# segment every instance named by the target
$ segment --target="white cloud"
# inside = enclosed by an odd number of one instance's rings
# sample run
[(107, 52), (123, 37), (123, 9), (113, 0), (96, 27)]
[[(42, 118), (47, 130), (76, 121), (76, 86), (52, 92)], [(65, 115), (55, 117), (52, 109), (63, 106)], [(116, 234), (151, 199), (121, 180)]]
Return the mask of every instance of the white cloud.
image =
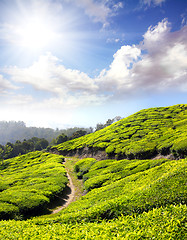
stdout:
[(19, 106), (27, 105), (27, 106), (33, 102), (33, 97), (30, 95), (21, 95), (23, 94), (13, 95), (9, 94), (9, 95), (6, 101), (5, 102), (6, 104), (11, 105), (21, 105)]
[[(154, 93), (160, 91), (166, 92), (172, 89), (178, 91), (187, 91), (187, 26), (175, 32), (171, 32), (171, 26), (165, 18), (154, 27), (151, 26), (143, 36), (143, 40), (139, 45), (123, 46), (114, 54), (114, 58), (108, 69), (103, 69), (96, 78), (89, 77), (86, 73), (76, 70), (67, 68), (54, 56), (49, 53), (40, 57), (40, 59), (27, 68), (9, 67), (3, 70), (10, 78), (11, 82), (27, 84), (35, 89), (43, 92), (43, 97), (38, 104), (38, 99), (33, 96), (34, 103), (39, 108), (45, 107), (50, 108), (65, 108), (83, 106), (102, 103), (118, 97), (133, 97), (141, 94)], [(0, 75), (0, 86), (2, 89), (11, 88), (12, 86), (8, 80), (5, 81)], [(28, 96), (27, 101), (33, 101)], [(51, 93), (45, 96), (45, 92)]]
[(187, 25), (187, 9), (185, 9), (185, 12), (181, 14), (182, 21), (181, 22), (182, 27), (183, 26)]
[(121, 8), (123, 8), (123, 3), (121, 2), (114, 3), (113, 0), (101, 0), (97, 1), (93, 0), (78, 0), (80, 1), (74, 0), (70, 0), (68, 1), (72, 1), (80, 7), (84, 9), (85, 10), (85, 14), (89, 16), (95, 22), (100, 22), (104, 25), (102, 26), (106, 26), (110, 23), (108, 23), (108, 18), (114, 15), (116, 15), (116, 12)]
[(155, 6), (159, 6), (167, 0), (141, 0), (141, 2), (145, 5), (149, 6), (154, 5)]
[(7, 90), (11, 90), (16, 89), (18, 88), (11, 83), (11, 82), (6, 79), (0, 74), (0, 95), (1, 95), (7, 92)]
[(94, 1), (95, 0), (80, 0), (78, 4), (85, 9), (85, 13), (92, 18), (96, 22), (100, 22), (105, 23), (109, 14), (111, 13), (111, 9), (108, 7), (104, 1), (100, 1), (99, 3)]
[(144, 39), (142, 49), (148, 52), (142, 56), (142, 60), (137, 63), (132, 70), (132, 74), (136, 75), (135, 79), (141, 79), (140, 82), (142, 87), (146, 88), (150, 87), (156, 90), (156, 89), (165, 90), (170, 87), (181, 89), (181, 87), (185, 85), (187, 76), (187, 26), (177, 32), (170, 32), (170, 26), (166, 19), (165, 19), (156, 26), (156, 27), (148, 29), (147, 33), (144, 35)]
[(105, 41), (108, 43), (119, 43), (120, 41), (120, 39), (118, 38), (109, 38)]
[(144, 39), (138, 46), (123, 46), (114, 55), (114, 59), (108, 70), (103, 70), (97, 80), (103, 91), (108, 91), (108, 95), (112, 93), (115, 96), (124, 95), (128, 96), (135, 94), (147, 93), (150, 91), (154, 92), (159, 91), (166, 91), (170, 89), (187, 91), (187, 26), (176, 32), (171, 32), (170, 24), (165, 18), (163, 21), (158, 23), (158, 25), (154, 27), (150, 27), (144, 35)]
[(10, 67), (4, 69), (4, 71), (11, 76), (12, 81), (30, 84), (36, 89), (51, 92), (57, 94), (62, 94), (69, 91), (87, 91), (91, 92), (96, 91), (97, 87), (93, 79), (92, 79), (86, 74), (77, 70), (67, 69), (61, 64), (59, 64), (59, 60), (55, 57), (49, 53), (40, 57), (39, 60), (35, 62), (30, 66), (26, 68)]
[(103, 70), (97, 80), (101, 88), (110, 91), (117, 89), (115, 90), (120, 90), (124, 89), (128, 90), (130, 89), (132, 84), (131, 79), (129, 79), (129, 75), (131, 70), (131, 65), (138, 60), (139, 55), (140, 57), (141, 51), (135, 45), (131, 46), (123, 46), (113, 55), (114, 59), (110, 66), (109, 70)]
[(113, 5), (113, 9), (116, 11), (120, 9), (121, 8), (123, 8), (123, 3), (121, 2), (119, 2)]
[[(3, 72), (9, 75), (11, 80), (16, 83), (22, 83), (31, 86), (38, 91), (48, 92), (53, 94), (53, 97), (49, 98), (44, 97), (40, 102), (39, 105), (45, 106), (44, 105), (53, 107), (70, 106), (74, 107), (80, 105), (86, 105), (91, 103), (98, 104), (106, 100), (108, 98), (102, 94), (97, 94), (98, 88), (95, 79), (90, 78), (86, 73), (81, 72), (78, 70), (68, 69), (64, 67), (56, 57), (49, 53), (40, 57), (39, 60), (35, 62), (30, 66), (26, 68), (10, 67), (4, 68)], [(15, 100), (15, 103), (23, 100), (20, 98), (17, 100)], [(30, 97), (26, 99), (31, 100)], [(23, 103), (24, 105), (25, 99)]]
[[(148, 29), (148, 30), (144, 35), (144, 40), (143, 42), (147, 49), (151, 50), (151, 49), (153, 46), (153, 44), (155, 49), (155, 45), (156, 43), (157, 47), (159, 46), (161, 42), (165, 41), (165, 39), (170, 31), (170, 25), (167, 20), (168, 19), (165, 19), (161, 21), (163, 22), (159, 22), (158, 25), (154, 26), (155, 27), (150, 26)], [(150, 44), (151, 46), (148, 45)], [(165, 42), (164, 43), (165, 45)]]

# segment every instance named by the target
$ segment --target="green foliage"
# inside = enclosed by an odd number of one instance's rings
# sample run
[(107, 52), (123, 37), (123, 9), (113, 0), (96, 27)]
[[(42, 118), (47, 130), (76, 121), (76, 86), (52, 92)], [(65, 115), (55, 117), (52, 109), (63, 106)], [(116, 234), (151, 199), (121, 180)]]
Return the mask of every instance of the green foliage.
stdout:
[[(98, 161), (92, 158), (79, 160), (75, 165), (75, 169), (79, 175), (81, 171), (84, 180), (85, 188), (90, 191), (79, 200), (71, 204), (56, 215), (36, 217), (25, 221), (17, 221), (13, 220), (5, 221), (0, 221), (0, 239), (4, 240), (21, 239), (39, 240), (58, 239), (123, 239), (132, 240), (145, 239), (168, 240), (185, 239), (186, 230), (185, 228), (187, 212), (186, 199), (187, 194), (185, 182), (186, 178), (187, 159), (181, 160), (169, 160), (165, 159), (153, 160), (106, 160)], [(15, 218), (20, 218), (19, 211), (19, 207), (12, 204), (1, 202), (0, 207), (3, 218), (7, 217), (7, 213)], [(44, 158), (41, 158), (41, 153), (37, 152), (36, 155), (30, 155), (29, 161), (25, 161), (25, 166), (33, 161), (34, 168), (36, 159), (40, 159), (40, 163), (45, 163)], [(36, 184), (41, 191), (44, 190), (42, 178), (38, 179)], [(48, 164), (43, 166), (44, 172), (48, 176), (52, 165), (49, 169)], [(3, 180), (0, 184), (2, 189), (9, 189)], [(21, 161), (17, 163), (17, 171), (23, 171), (23, 167), (19, 168)], [(53, 155), (59, 164), (62, 160), (59, 157)], [(21, 205), (21, 196), (17, 192), (17, 197)], [(7, 170), (12, 166), (11, 159), (9, 163)], [(36, 194), (38, 201), (43, 201)], [(35, 182), (34, 178), (29, 180)], [(46, 157), (51, 155), (43, 154)], [(40, 169), (38, 169), (38, 174), (40, 174)], [(29, 183), (27, 186), (29, 191)]]
[(3, 165), (6, 166), (0, 170), (0, 218), (12, 218), (18, 215), (26, 216), (31, 214), (35, 215), (45, 210), (50, 201), (54, 196), (56, 194), (62, 192), (66, 185), (68, 180), (67, 179), (65, 170), (62, 164), (63, 160), (62, 156), (39, 152), (38, 151), (17, 157), (11, 159), (5, 160)]
[(6, 159), (18, 156), (18, 155), (25, 154), (29, 152), (31, 152), (37, 150), (42, 150), (46, 149), (49, 144), (47, 140), (43, 138), (40, 138), (34, 137), (28, 140), (24, 139), (24, 141), (22, 142), (18, 140), (13, 144), (9, 142), (4, 146), (0, 145), (0, 159)]
[(114, 220), (107, 222), (106, 221), (91, 223), (63, 224), (59, 222), (43, 220), (39, 220), (17, 221), (13, 220), (0, 222), (0, 238), (3, 240), (21, 239), (40, 240), (46, 240), (50, 239), (54, 240), (59, 239), (94, 239), (98, 240), (103, 239), (103, 240), (110, 239), (121, 239), (134, 240), (143, 239), (168, 240), (185, 239), (185, 225), (187, 213), (187, 209), (186, 205), (178, 205), (174, 206), (172, 205), (165, 208), (154, 209), (146, 213), (141, 214), (137, 216), (121, 216)]
[(64, 142), (68, 140), (66, 139), (68, 139), (66, 135), (62, 133), (62, 134), (58, 136), (56, 140), (56, 144), (59, 144)]
[(82, 178), (83, 175), (88, 172), (90, 168), (96, 161), (94, 158), (85, 158), (87, 159), (83, 159), (77, 162), (74, 167), (75, 172), (77, 172), (77, 176), (80, 178)]
[(125, 158), (134, 159), (145, 159), (152, 158), (158, 154), (165, 155), (172, 154), (177, 158), (184, 158), (187, 154), (187, 147), (186, 143), (187, 135), (187, 105), (183, 104), (173, 106), (147, 109), (146, 109), (121, 120), (111, 125), (93, 133), (61, 144), (53, 147), (63, 154), (72, 153), (86, 149), (93, 152), (99, 150), (103, 150), (107, 153), (109, 158), (116, 158), (121, 159)]
[(176, 140), (173, 145), (172, 150), (172, 151), (174, 154), (175, 155), (178, 157), (183, 156), (183, 157), (187, 155), (187, 138), (181, 138), (183, 139)]
[[(67, 208), (62, 211), (59, 217), (60, 221), (65, 223), (70, 222), (82, 221), (82, 220), (90, 222), (98, 220), (115, 218), (121, 215), (131, 215), (135, 213), (139, 214), (145, 211), (148, 212), (154, 208), (158, 208), (162, 206), (166, 206), (170, 204), (186, 204), (187, 188), (185, 183), (186, 181), (186, 169), (187, 167), (186, 160), (174, 160), (161, 159), (157, 160), (112, 160), (96, 161), (83, 176), (85, 189), (90, 191), (78, 201), (73, 203)], [(80, 160), (81, 164), (84, 163), (84, 160)]]
[(92, 166), (87, 174), (84, 175), (83, 178), (85, 181), (84, 185), (86, 190), (88, 191), (97, 187), (105, 186), (110, 184), (116, 181), (136, 173), (145, 171), (145, 170), (159, 166), (164, 163), (168, 161), (169, 160), (164, 159), (160, 159), (158, 160), (130, 160), (132, 161), (126, 160), (119, 160), (121, 161), (113, 160), (109, 160), (99, 161)]
[[(110, 159), (99, 161), (93, 158), (86, 158), (76, 162), (74, 169), (78, 177), (83, 179), (86, 194), (77, 201), (73, 202), (56, 215), (36, 217), (26, 221), (0, 221), (0, 240), (11, 239), (83, 239), (165, 239), (185, 239), (187, 208), (187, 188), (186, 183), (187, 159), (179, 159), (187, 157), (187, 105), (176, 105), (176, 106), (143, 110), (125, 119), (119, 121), (99, 131), (61, 144), (53, 148), (63, 153), (78, 152), (86, 149), (90, 152), (105, 150), (109, 157), (115, 157), (120, 159), (124, 156), (132, 160), (124, 159), (120, 160)], [(61, 164), (62, 157), (46, 153), (37, 152), (4, 161), (0, 167), (0, 219), (12, 218), (17, 219), (25, 218), (28, 214), (37, 212), (42, 209), (46, 209), (47, 205), (54, 196), (62, 191), (67, 182), (65, 175), (65, 170)], [(146, 160), (158, 154), (167, 155), (172, 153), (175, 158), (181, 160), (158, 159)], [(0, 146), (3, 152), (4, 148)]]

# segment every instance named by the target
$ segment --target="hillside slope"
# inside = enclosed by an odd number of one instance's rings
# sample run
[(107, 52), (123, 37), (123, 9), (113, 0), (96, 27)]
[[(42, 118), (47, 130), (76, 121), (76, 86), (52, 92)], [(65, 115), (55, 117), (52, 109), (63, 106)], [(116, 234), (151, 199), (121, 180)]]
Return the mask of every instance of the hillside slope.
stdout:
[(146, 212), (155, 208), (163, 207), (172, 204), (186, 204), (186, 177), (187, 159), (177, 160), (159, 159), (155, 160), (104, 160), (98, 161), (92, 158), (85, 158), (76, 163), (75, 168), (79, 177), (82, 177), (84, 181), (84, 188), (89, 192), (78, 201), (71, 204), (59, 214), (60, 216), (60, 221), (64, 222), (64, 223), (76, 221), (95, 221), (105, 219), (112, 219), (122, 215), (140, 214), (145, 211)]
[(167, 155), (172, 154), (172, 158), (184, 158), (187, 154), (187, 104), (174, 105), (176, 106), (155, 108), (142, 110), (107, 127), (101, 130), (85, 136), (63, 143), (52, 148), (52, 152), (56, 150), (65, 155), (77, 155), (85, 157), (97, 157), (98, 154), (101, 153), (98, 157), (103, 159), (110, 158), (116, 158), (120, 159), (124, 158), (133, 159), (135, 158), (140, 159), (152, 158), (158, 155)]
[(125, 239), (129, 240), (136, 239), (145, 239), (168, 240), (185, 239), (186, 229), (185, 230), (187, 207), (186, 181), (187, 159), (175, 160), (162, 159), (146, 160), (103, 160), (99, 161), (92, 158), (87, 158), (76, 162), (75, 169), (79, 177), (83, 178), (85, 189), (89, 192), (77, 201), (73, 202), (66, 208), (56, 214), (37, 217), (24, 221), (8, 220), (10, 221), (0, 221), (0, 239), (4, 240), (21, 239), (39, 240), (60, 239)]
[[(145, 239), (168, 240), (185, 239), (186, 229), (186, 216), (187, 211), (186, 200), (187, 193), (186, 184), (187, 159), (175, 160), (164, 159), (144, 160), (103, 160), (99, 161), (93, 158), (87, 158), (79, 161), (74, 160), (75, 165), (74, 168), (79, 178), (83, 178), (85, 190), (89, 192), (76, 201), (71, 203), (68, 207), (56, 214), (37, 217), (28, 220), (16, 221), (18, 220), (0, 221), (0, 239), (4, 240), (21, 239), (39, 240), (60, 239), (125, 239), (129, 240), (136, 239)], [(53, 157), (62, 158), (62, 156), (52, 155), (50, 153), (47, 163), (48, 166), (54, 163)], [(27, 157), (24, 162), (37, 162), (37, 158), (32, 159)], [(21, 178), (19, 191), (22, 192), (22, 187), (21, 183), (26, 178)], [(50, 186), (55, 186), (51, 181), (47, 181), (46, 186)], [(62, 179), (57, 182), (63, 185), (64, 177), (62, 173)], [(46, 192), (41, 183), (39, 191)], [(43, 164), (42, 169), (48, 175)], [(27, 190), (34, 190), (31, 185)], [(53, 173), (56, 173), (56, 169), (52, 168)], [(25, 204), (29, 200), (25, 197)], [(67, 161), (73, 161), (70, 157)], [(19, 197), (19, 192), (17, 192), (17, 196)], [(18, 165), (18, 172), (20, 170)]]
[(65, 159), (63, 157), (52, 154), (36, 151), (28, 154), (5, 160), (0, 164), (0, 219), (21, 218), (25, 218), (28, 216), (41, 214), (47, 210), (48, 205), (53, 198), (57, 195), (63, 192), (67, 184), (68, 180), (66, 176), (66, 171), (62, 163)]

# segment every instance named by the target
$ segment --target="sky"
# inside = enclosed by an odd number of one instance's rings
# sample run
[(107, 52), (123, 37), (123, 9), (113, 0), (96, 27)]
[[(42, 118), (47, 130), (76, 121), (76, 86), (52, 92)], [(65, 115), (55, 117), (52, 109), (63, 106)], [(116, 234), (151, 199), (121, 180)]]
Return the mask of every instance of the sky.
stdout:
[(98, 123), (102, 123), (117, 116), (126, 117), (142, 109), (154, 107), (161, 107), (187, 103), (187, 0), (26, 0), (0, 0), (0, 114), (0, 121), (24, 121), (29, 126), (57, 128), (80, 127), (94, 127)]

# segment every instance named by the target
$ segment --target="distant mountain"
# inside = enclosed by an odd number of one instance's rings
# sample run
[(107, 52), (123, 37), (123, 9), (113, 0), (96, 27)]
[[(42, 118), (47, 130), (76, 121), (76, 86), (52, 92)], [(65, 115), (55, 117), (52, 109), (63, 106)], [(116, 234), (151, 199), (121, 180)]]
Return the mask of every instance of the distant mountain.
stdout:
[(33, 137), (44, 138), (48, 140), (49, 142), (52, 141), (53, 138), (56, 137), (60, 134), (60, 132), (50, 128), (44, 128), (30, 127), (26, 127), (25, 123), (21, 121), (17, 122), (13, 121), (5, 122), (7, 121), (0, 121), (0, 144), (4, 145), (8, 142), (14, 143), (18, 140), (22, 141), (25, 139), (29, 139)]
[(22, 141), (25, 139), (27, 140), (32, 138), (34, 137), (41, 138), (45, 138), (49, 143), (55, 138), (61, 134), (63, 133), (67, 135), (69, 137), (73, 135), (76, 131), (80, 130), (84, 130), (88, 132), (90, 131), (90, 129), (84, 128), (77, 128), (77, 127), (66, 129), (60, 129), (62, 130), (57, 129), (55, 130), (51, 128), (44, 128), (30, 127), (26, 127), (25, 123), (21, 121), (15, 122), (17, 121), (8, 121), (10, 122), (4, 121), (0, 121), (0, 144), (4, 145), (8, 142), (15, 143), (17, 140)]
[(82, 157), (93, 157), (101, 159), (112, 158), (123, 159), (121, 158), (135, 159), (133, 158), (141, 159), (145, 159), (164, 156), (171, 158), (182, 158), (187, 156), (187, 103), (168, 107), (161, 107), (142, 110), (103, 129), (82, 137), (69, 141), (65, 142), (54, 147), (53, 150), (57, 150), (64, 155), (78, 155)]

